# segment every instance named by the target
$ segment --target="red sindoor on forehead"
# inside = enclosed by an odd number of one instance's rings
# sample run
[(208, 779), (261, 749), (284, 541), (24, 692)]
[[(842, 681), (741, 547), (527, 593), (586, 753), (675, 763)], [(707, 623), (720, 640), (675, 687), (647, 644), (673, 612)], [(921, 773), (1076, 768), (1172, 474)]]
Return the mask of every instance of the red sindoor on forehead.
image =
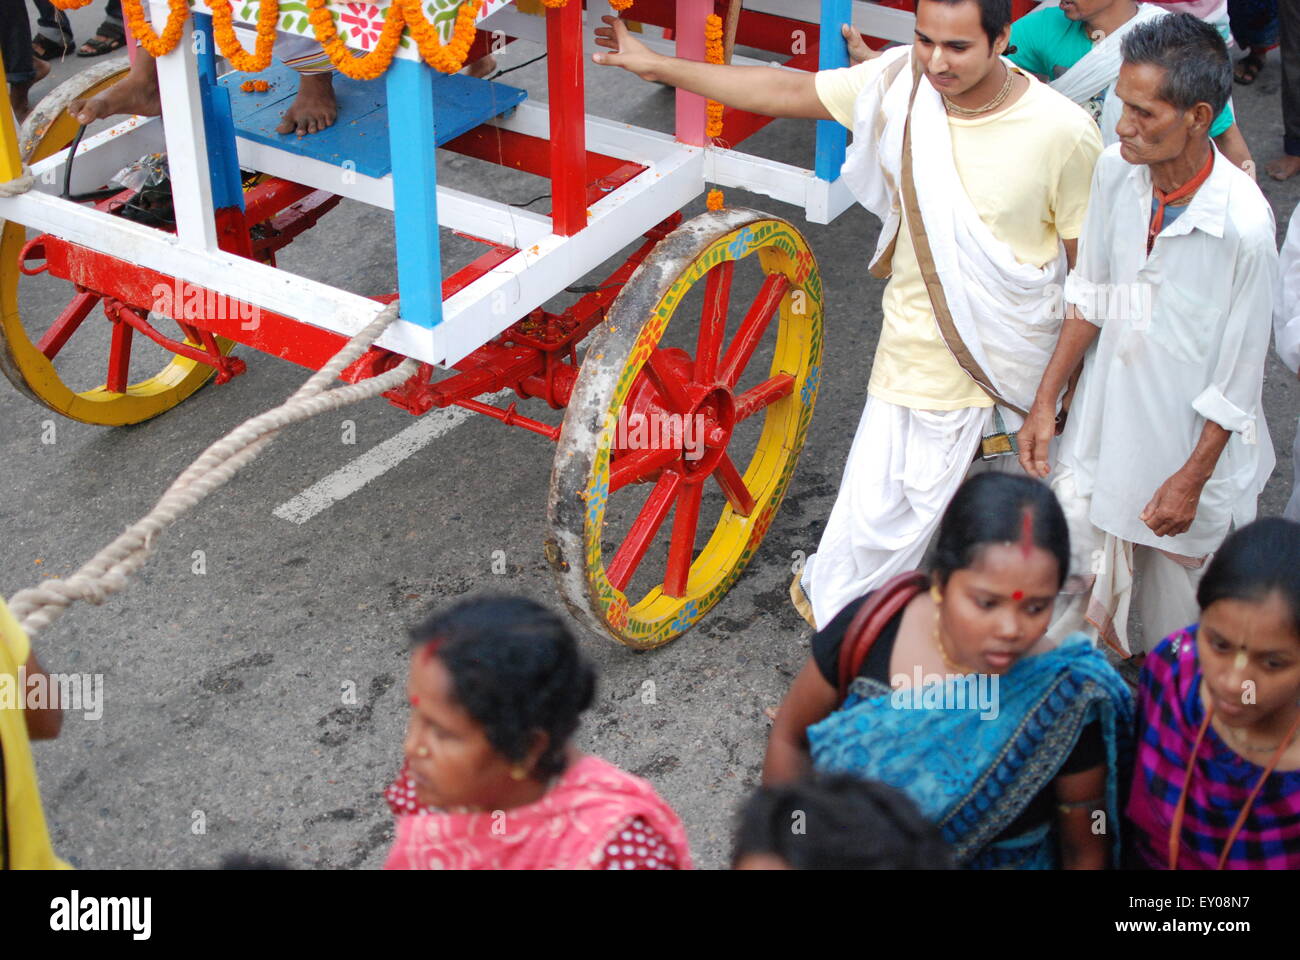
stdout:
[[(1034, 547), (1033, 529), (1033, 511), (1027, 507), (1022, 514), (1022, 523), (1021, 536), (1019, 542), (1023, 556), (1027, 561)], [(1025, 594), (1023, 590), (1015, 590), (1012, 595), (1013, 601), (1018, 602), (1024, 599)]]
[(1034, 547), (1034, 527), (1033, 514), (1031, 509), (1025, 508), (1022, 515), (1022, 528), (1020, 542), (1022, 553), (1027, 560), (1030, 555)]

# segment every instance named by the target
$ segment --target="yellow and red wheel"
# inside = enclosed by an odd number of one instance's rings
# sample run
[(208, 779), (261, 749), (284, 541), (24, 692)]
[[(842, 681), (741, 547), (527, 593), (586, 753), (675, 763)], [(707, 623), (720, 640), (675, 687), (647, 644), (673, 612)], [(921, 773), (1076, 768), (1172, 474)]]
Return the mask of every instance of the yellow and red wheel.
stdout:
[(567, 408), (551, 480), (547, 553), (563, 597), (575, 616), (629, 646), (646, 649), (662, 645), (691, 628), (725, 595), (758, 549), (788, 488), (813, 412), (821, 371), (823, 304), (821, 281), (813, 254), (801, 234), (788, 222), (742, 208), (700, 215), (666, 237), (636, 271), (591, 339)]
[[(113, 310), (104, 310), (110, 324), (85, 323), (104, 299), (97, 293), (44, 275), (25, 280), (19, 258), (28, 238), (23, 225), (5, 222), (0, 240), (0, 369), (19, 390), (38, 403), (78, 421), (100, 425), (127, 425), (150, 419), (182, 402), (213, 376), (214, 367), (135, 338), (129, 324), (113, 318)], [(66, 110), (72, 101), (97, 94), (126, 76), (128, 65), (125, 56), (93, 67), (72, 77), (41, 100), (22, 127), (19, 138), (24, 161), (32, 164), (69, 146), (80, 125)], [(29, 302), (67, 301), (67, 306), (44, 329), (34, 329), (23, 321), (20, 309), (20, 279), (32, 286)], [(181, 329), (187, 346), (228, 354), (235, 344), (227, 339), (202, 337), (198, 331)]]

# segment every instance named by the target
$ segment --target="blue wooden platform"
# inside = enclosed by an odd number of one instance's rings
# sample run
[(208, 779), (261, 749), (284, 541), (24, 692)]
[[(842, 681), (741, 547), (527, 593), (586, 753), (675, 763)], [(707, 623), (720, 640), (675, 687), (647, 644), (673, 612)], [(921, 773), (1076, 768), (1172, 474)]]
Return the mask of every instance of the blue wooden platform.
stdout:
[[(301, 137), (296, 134), (280, 134), (275, 131), (297, 92), (298, 74), (291, 68), (278, 62), (257, 74), (231, 72), (218, 81), (229, 90), (234, 122), (238, 135), (306, 157), (337, 165), (351, 161), (357, 173), (381, 179), (392, 171), (388, 122), (386, 84), (382, 81), (356, 81), (336, 73), (333, 81), (340, 112), (335, 124), (323, 131)], [(515, 106), (528, 97), (526, 91), (505, 84), (466, 76), (433, 74), (436, 142), (438, 147)], [(271, 86), (266, 93), (244, 92), (239, 87), (246, 80), (266, 80)]]

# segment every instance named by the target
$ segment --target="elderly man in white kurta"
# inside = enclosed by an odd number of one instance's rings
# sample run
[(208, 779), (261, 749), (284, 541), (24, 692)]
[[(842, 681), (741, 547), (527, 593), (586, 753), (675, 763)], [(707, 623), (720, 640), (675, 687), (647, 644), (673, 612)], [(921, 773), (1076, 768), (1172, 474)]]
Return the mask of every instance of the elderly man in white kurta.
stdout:
[[(1274, 315), (1275, 344), (1279, 357), (1300, 380), (1300, 218), (1293, 213), (1280, 256), (1280, 281)], [(1300, 522), (1300, 422), (1298, 422), (1293, 454), (1294, 473), (1293, 492), (1284, 513), (1287, 518)]]
[(1086, 617), (1121, 654), (1130, 654), (1127, 626), (1130, 596), (1143, 625), (1143, 649), (1198, 618), (1195, 589), (1206, 561), (1233, 527), (1253, 520), (1258, 495), (1275, 463), (1260, 405), (1278, 270), (1273, 214), (1254, 182), (1219, 153), (1206, 134), (1232, 88), (1228, 53), (1216, 30), (1182, 13), (1138, 26), (1127, 36), (1117, 93), (1125, 104), (1117, 129), (1121, 141), (1104, 151), (1096, 168), (1076, 265), (1065, 285), (1065, 300), (1072, 306), (1020, 437), (1020, 461), (1033, 475), (1048, 475), (1046, 445), (1053, 432), (1055, 402), (1086, 350), (1084, 370), (1063, 436), (1053, 485), (1070, 515), (1076, 568), (1094, 575)]

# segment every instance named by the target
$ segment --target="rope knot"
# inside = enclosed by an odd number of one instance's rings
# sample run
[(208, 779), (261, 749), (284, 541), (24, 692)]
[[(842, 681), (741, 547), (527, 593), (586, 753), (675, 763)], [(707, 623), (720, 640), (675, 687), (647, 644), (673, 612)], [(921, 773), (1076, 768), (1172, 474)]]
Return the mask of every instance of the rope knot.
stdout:
[(0, 183), (0, 200), (19, 196), (31, 190), (35, 182), (31, 169), (26, 163), (22, 165), (22, 175), (12, 180)]

